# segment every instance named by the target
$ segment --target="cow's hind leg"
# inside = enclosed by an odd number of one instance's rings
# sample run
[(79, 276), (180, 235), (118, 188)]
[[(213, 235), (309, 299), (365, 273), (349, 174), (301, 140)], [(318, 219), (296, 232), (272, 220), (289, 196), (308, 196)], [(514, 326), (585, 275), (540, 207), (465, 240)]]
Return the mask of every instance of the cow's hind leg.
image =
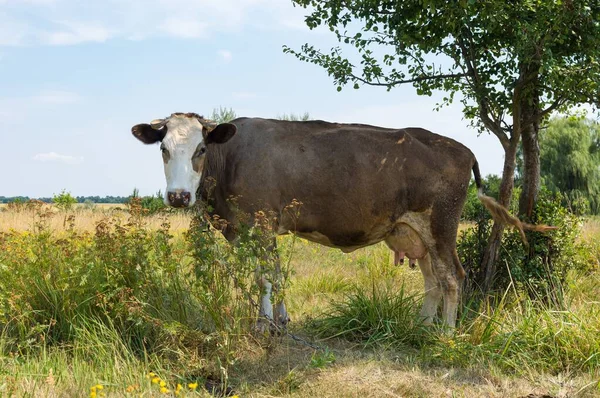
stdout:
[(427, 325), (432, 324), (434, 318), (437, 312), (438, 307), (442, 297), (442, 292), (437, 279), (432, 270), (431, 256), (428, 253), (426, 256), (418, 260), (418, 264), (422, 273), (424, 280), (424, 297), (421, 311), (421, 315), (424, 319), (424, 323)]

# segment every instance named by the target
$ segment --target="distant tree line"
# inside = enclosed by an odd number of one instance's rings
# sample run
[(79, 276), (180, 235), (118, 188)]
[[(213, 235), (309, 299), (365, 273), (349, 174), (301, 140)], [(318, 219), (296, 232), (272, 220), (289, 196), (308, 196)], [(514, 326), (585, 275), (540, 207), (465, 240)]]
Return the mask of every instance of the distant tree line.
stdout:
[[(122, 204), (127, 203), (131, 196), (76, 196), (77, 203), (101, 203)], [(38, 198), (26, 196), (14, 196), (12, 197), (0, 196), (0, 203), (22, 202), (26, 202), (33, 199), (41, 201), (47, 203), (53, 203), (53, 197), (38, 197)]]

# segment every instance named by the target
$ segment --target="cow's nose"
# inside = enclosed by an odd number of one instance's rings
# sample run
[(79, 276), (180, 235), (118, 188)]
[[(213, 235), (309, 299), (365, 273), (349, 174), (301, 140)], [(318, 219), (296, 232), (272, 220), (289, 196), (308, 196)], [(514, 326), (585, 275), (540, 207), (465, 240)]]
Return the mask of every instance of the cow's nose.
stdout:
[(191, 195), (190, 192), (182, 191), (177, 191), (173, 192), (169, 191), (167, 195), (169, 203), (171, 206), (179, 208), (180, 207), (188, 207), (191, 199)]

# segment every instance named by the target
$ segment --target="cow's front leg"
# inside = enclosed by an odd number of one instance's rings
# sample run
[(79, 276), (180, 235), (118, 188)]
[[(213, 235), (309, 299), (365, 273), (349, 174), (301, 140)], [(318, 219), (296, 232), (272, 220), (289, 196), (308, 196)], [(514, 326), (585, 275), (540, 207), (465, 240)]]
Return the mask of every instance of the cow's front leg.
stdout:
[[(256, 270), (256, 277), (261, 293), (259, 314), (259, 318), (257, 324), (257, 330), (264, 333), (268, 328), (274, 333), (279, 332), (287, 326), (289, 318), (284, 301), (283, 293), (282, 289), (284, 285), (280, 262), (276, 247), (276, 241), (274, 238), (272, 243), (268, 248), (268, 253), (264, 261), (268, 265), (269, 263), (273, 264), (271, 275), (265, 271), (265, 266), (259, 265)], [(272, 302), (273, 293), (275, 294), (276, 304), (274, 309)]]
[(290, 320), (287, 312), (284, 300), (282, 288), (284, 284), (283, 275), (281, 271), (281, 268), (279, 256), (275, 249), (274, 257), (275, 255), (275, 284), (274, 289), (276, 296), (276, 305), (275, 310), (274, 317), (277, 327), (284, 328), (286, 327)]
[(271, 302), (272, 288), (272, 284), (264, 275), (262, 266), (258, 265), (255, 271), (256, 280), (260, 290), (260, 302), (259, 315), (256, 326), (256, 330), (260, 333), (266, 332), (274, 319), (273, 306)]

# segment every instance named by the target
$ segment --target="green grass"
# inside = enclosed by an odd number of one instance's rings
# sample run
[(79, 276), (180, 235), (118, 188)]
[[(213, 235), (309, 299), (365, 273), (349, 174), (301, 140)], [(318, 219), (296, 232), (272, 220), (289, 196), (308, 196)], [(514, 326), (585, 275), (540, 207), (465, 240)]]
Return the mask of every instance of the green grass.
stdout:
[[(293, 321), (291, 331), (303, 339), (319, 344), (324, 350), (315, 350), (286, 338), (253, 333), (252, 325), (257, 310), (249, 298), (258, 296), (253, 271), (258, 261), (267, 269), (270, 265), (248, 231), (237, 248), (229, 246), (217, 233), (203, 233), (197, 224), (190, 234), (172, 232), (167, 218), (159, 228), (134, 212), (127, 220), (106, 217), (97, 222), (94, 232), (72, 230), (52, 231), (40, 220), (33, 231), (13, 231), (0, 234), (0, 396), (84, 396), (90, 394), (90, 387), (100, 384), (106, 396), (161, 396), (159, 383), (151, 382), (157, 376), (173, 396), (177, 384), (183, 385), (179, 396), (207, 396), (212, 386), (223, 392), (229, 388), (243, 396), (344, 396), (348, 395), (379, 396), (391, 393), (402, 396), (440, 396), (451, 390), (458, 396), (499, 396), (533, 392), (556, 394), (600, 395), (600, 274), (571, 272), (565, 281), (565, 301), (559, 309), (511, 289), (501, 295), (464, 308), (456, 332), (450, 336), (440, 326), (424, 327), (418, 316), (423, 285), (419, 271), (392, 264), (391, 252), (382, 244), (348, 254), (288, 237), (279, 238), (282, 262), (293, 274), (286, 296)], [(193, 392), (188, 386), (192, 382), (200, 386)], [(559, 389), (553, 380), (565, 380)], [(481, 380), (494, 380), (490, 387)], [(348, 380), (362, 380), (356, 386)]]

